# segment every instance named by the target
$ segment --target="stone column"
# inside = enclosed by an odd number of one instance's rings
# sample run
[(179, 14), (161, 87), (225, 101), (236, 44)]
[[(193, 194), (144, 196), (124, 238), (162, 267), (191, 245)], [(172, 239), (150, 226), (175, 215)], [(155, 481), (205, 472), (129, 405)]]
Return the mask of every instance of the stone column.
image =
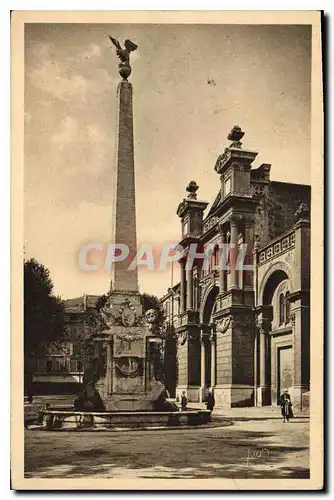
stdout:
[(254, 395), (254, 406), (257, 406), (257, 395), (258, 375), (258, 333), (257, 329), (255, 329), (254, 346)]
[(260, 386), (263, 387), (266, 385), (266, 380), (267, 376), (266, 371), (266, 337), (264, 329), (260, 329), (259, 336), (259, 340), (260, 362)]
[(254, 237), (253, 246), (252, 264), (253, 262), (253, 283), (254, 299), (254, 303), (255, 307), (258, 307), (259, 298), (258, 297), (258, 262), (257, 264), (258, 256), (258, 250), (260, 246), (259, 239), (259, 235), (255, 233)]
[(292, 306), (291, 317), (293, 325), (294, 377), (294, 383), (291, 395), (294, 406), (298, 408), (302, 406), (302, 399), (303, 393), (309, 391), (310, 369), (310, 311), (309, 307), (310, 295), (310, 232), (309, 207), (303, 202), (296, 212), (297, 222), (294, 227), (295, 231), (295, 286), (297, 291), (290, 294), (290, 299)]
[(113, 342), (108, 342), (106, 346), (107, 350), (107, 390), (109, 395), (113, 394), (112, 393), (113, 372), (112, 374), (113, 367), (112, 344), (112, 343)]
[(231, 238), (230, 242), (232, 246), (230, 250), (230, 277), (231, 275), (230, 289), (238, 289), (237, 278), (236, 264), (237, 258), (237, 252), (238, 230), (238, 217), (232, 215), (230, 219), (231, 233)]
[(180, 312), (181, 314), (185, 312), (185, 300), (186, 296), (185, 281), (185, 263), (183, 260), (179, 261), (180, 267)]
[(211, 387), (214, 388), (216, 384), (216, 336), (215, 332), (212, 332), (209, 339), (210, 340), (211, 350)]
[(117, 126), (116, 153), (116, 174), (114, 200), (112, 242), (117, 245), (122, 244), (129, 248), (129, 258), (123, 260), (115, 263), (112, 267), (112, 289), (121, 291), (125, 290), (138, 291), (138, 280), (137, 265), (131, 270), (128, 269), (130, 263), (137, 253), (136, 226), (135, 191), (134, 154), (133, 123), (132, 92), (132, 86), (130, 82), (123, 80), (119, 84), (117, 90), (118, 121)]
[[(253, 266), (253, 250), (254, 232), (253, 221), (250, 219), (245, 219), (244, 226), (244, 242), (247, 246), (246, 248), (246, 252), (244, 261), (244, 265), (249, 266)], [(252, 270), (247, 270), (249, 269), (244, 270), (243, 275), (244, 276), (243, 285), (244, 289), (252, 290), (253, 288), (254, 265)]]
[(206, 376), (205, 369), (206, 362), (205, 349), (206, 348), (205, 341), (206, 339), (204, 334), (202, 330), (200, 334), (201, 354), (201, 385), (200, 396), (200, 400), (202, 403), (205, 399), (206, 379), (205, 374)]
[(259, 372), (259, 385), (257, 389), (257, 406), (266, 406), (269, 402), (269, 397), (268, 376), (268, 372), (267, 365), (268, 367), (267, 358), (268, 354), (267, 349), (267, 333), (265, 329), (260, 325), (258, 334), (259, 336)]
[(309, 390), (310, 369), (309, 366), (310, 359), (309, 328), (309, 310), (308, 306), (302, 304), (302, 300), (295, 301), (295, 304), (291, 316), (293, 326), (294, 370), (294, 379), (292, 393), (291, 395), (293, 403), (296, 408), (302, 408), (302, 394)]
[(226, 244), (225, 241), (226, 239), (224, 231), (222, 226), (220, 226), (220, 246), (219, 269), (219, 293), (222, 293), (226, 291), (225, 289), (224, 282), (224, 273), (226, 273), (226, 269), (223, 268), (225, 262), (223, 262), (225, 259), (224, 252), (224, 248)]
[(187, 310), (193, 310), (193, 270), (191, 269), (186, 271), (187, 281), (187, 295), (186, 300), (187, 306)]

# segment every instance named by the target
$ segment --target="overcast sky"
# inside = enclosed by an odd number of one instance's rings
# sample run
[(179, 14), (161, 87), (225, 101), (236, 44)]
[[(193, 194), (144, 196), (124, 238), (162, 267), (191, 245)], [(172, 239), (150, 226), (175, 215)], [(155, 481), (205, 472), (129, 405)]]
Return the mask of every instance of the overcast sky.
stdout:
[[(134, 111), (137, 223), (138, 243), (152, 243), (159, 249), (164, 242), (177, 242), (180, 237), (180, 222), (176, 214), (177, 205), (184, 198), (186, 185), (193, 179), (200, 185), (198, 197), (211, 202), (219, 189), (219, 176), (213, 171), (216, 159), (228, 142), (226, 137), (233, 124), (239, 124), (246, 133), (243, 142), (244, 147), (259, 152), (255, 167), (263, 162), (272, 164), (271, 179), (310, 184), (310, 107), (311, 29), (305, 26), (183, 25), (26, 24), (25, 129), (25, 258), (34, 257), (50, 269), (56, 293), (65, 298), (86, 294), (100, 294), (108, 291), (110, 279), (108, 272), (84, 273), (78, 269), (78, 251), (85, 243), (96, 242), (107, 244), (111, 237), (116, 107), (116, 89), (119, 79), (116, 56), (105, 33), (109, 33), (122, 41), (128, 37), (139, 45), (133, 56), (131, 81), (134, 87)], [(171, 271), (163, 272), (139, 271), (140, 291), (162, 295), (170, 285)], [(174, 268), (174, 283), (178, 278), (178, 270)]]

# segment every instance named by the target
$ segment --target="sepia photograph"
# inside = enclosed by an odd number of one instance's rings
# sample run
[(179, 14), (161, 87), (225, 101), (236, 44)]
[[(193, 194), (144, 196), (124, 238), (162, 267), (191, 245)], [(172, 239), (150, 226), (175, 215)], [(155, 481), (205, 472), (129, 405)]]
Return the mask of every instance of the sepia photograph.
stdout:
[(217, 490), (250, 489), (321, 489), (323, 485), (323, 226), (323, 125), (321, 11), (231, 12), (16, 12), (12, 15), (12, 253), (11, 422), (12, 488), (17, 489)]

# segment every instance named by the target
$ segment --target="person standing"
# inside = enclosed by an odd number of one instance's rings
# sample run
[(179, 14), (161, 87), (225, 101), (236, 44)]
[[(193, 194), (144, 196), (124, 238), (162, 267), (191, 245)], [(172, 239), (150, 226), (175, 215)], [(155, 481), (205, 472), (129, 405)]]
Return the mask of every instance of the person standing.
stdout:
[(181, 397), (181, 411), (186, 411), (187, 409), (187, 402), (188, 402), (185, 391), (183, 391)]
[(215, 406), (215, 400), (214, 393), (213, 389), (210, 389), (208, 396), (207, 403), (206, 405), (208, 410), (211, 412), (210, 417), (210, 421), (211, 419), (211, 415), (213, 410)]
[(289, 421), (293, 416), (291, 398), (288, 389), (284, 389), (284, 390), (280, 398), (281, 413), (282, 413), (284, 423)]

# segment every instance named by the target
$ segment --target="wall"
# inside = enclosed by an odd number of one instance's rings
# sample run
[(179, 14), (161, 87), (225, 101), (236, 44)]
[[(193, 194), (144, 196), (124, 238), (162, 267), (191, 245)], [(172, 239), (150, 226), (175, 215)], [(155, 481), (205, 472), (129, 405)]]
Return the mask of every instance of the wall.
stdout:
[(311, 187), (306, 185), (301, 185), (272, 181), (269, 186), (268, 210), (269, 228), (269, 239), (275, 238), (293, 226), (296, 221), (295, 213), (301, 203), (305, 203), (310, 207), (311, 195)]

